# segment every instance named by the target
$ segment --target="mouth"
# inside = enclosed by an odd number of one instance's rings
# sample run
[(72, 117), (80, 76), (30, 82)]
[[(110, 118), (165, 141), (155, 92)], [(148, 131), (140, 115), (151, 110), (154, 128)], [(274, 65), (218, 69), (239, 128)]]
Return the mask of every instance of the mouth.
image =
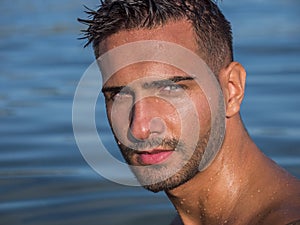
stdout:
[(161, 150), (153, 149), (155, 150), (147, 151), (143, 151), (138, 153), (138, 162), (143, 165), (153, 165), (161, 163), (167, 160), (174, 151), (175, 150)]

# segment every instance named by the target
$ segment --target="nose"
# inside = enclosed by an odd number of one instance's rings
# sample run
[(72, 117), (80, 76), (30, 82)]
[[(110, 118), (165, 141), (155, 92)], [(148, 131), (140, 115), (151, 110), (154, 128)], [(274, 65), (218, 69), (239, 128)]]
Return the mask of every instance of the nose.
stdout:
[(158, 102), (151, 98), (145, 98), (136, 102), (133, 106), (131, 111), (130, 120), (130, 127), (129, 136), (135, 140), (131, 141), (142, 141), (150, 138), (151, 137), (162, 137), (166, 129), (165, 123), (160, 114), (160, 106)]

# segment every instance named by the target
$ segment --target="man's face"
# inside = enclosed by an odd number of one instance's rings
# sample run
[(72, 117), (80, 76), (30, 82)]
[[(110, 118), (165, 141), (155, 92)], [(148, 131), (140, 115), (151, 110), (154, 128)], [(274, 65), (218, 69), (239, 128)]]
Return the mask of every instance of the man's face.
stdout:
[[(199, 85), (197, 75), (187, 73), (174, 66), (164, 63), (148, 61), (150, 62), (138, 62), (122, 68), (109, 77), (104, 78), (103, 90), (106, 101), (107, 114), (114, 134), (123, 155), (142, 185), (149, 190), (156, 191), (172, 189), (189, 180), (198, 172), (198, 167), (207, 144), (211, 127), (211, 116), (210, 107), (205, 94)], [(186, 24), (184, 29), (181, 23), (172, 23), (163, 29), (123, 31), (113, 35), (100, 44), (100, 49), (106, 51), (126, 43), (149, 39), (168, 41), (178, 44), (195, 52), (197, 47), (194, 41), (192, 29)], [(109, 60), (113, 63), (114, 57)], [(181, 60), (190, 60), (184, 58)]]

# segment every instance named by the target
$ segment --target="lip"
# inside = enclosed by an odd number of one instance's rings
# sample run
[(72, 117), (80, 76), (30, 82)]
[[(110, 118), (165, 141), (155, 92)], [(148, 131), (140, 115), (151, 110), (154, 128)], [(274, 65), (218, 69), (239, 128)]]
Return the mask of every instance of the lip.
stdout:
[(138, 160), (141, 164), (146, 165), (152, 165), (161, 163), (167, 160), (169, 157), (174, 151), (172, 150), (153, 150), (149, 151), (145, 151), (138, 153)]

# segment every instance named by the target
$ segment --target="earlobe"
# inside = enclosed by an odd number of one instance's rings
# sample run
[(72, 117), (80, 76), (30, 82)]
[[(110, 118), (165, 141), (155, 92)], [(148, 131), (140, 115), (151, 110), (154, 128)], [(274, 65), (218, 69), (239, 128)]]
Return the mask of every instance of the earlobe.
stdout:
[(239, 112), (240, 110), (240, 106), (242, 102), (244, 96), (245, 86), (246, 76), (246, 72), (244, 68), (240, 63), (236, 62), (232, 62), (225, 68), (220, 71), (220, 81), (223, 91), (225, 99), (226, 107), (226, 117), (229, 118), (233, 116)]

